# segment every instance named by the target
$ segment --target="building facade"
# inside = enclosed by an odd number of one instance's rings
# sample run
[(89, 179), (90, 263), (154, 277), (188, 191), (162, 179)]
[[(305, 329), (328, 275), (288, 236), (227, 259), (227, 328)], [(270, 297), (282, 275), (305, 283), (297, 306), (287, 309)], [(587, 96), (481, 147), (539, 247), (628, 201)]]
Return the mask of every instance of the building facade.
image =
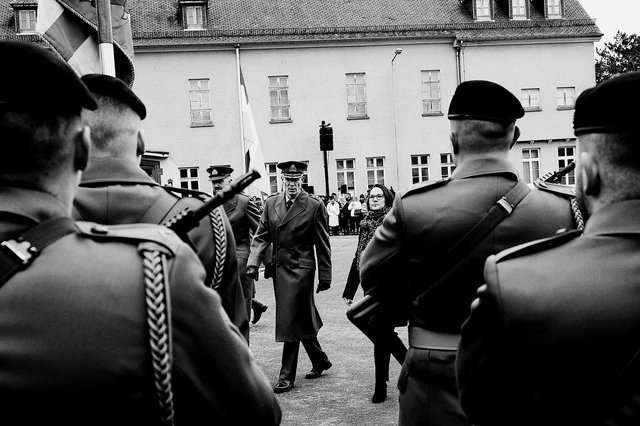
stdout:
[[(131, 4), (136, 76), (133, 88), (149, 108), (145, 124), (148, 150), (142, 166), (161, 183), (210, 191), (206, 168), (214, 164), (226, 164), (241, 172), (244, 166), (241, 112), (240, 68), (264, 158), (270, 193), (279, 190), (278, 161), (295, 160), (309, 162), (307, 185), (316, 194), (347, 192), (361, 194), (378, 181), (399, 191), (419, 181), (445, 178), (454, 170), (449, 139), (448, 104), (459, 82), (482, 78), (500, 83), (521, 99), (527, 115), (518, 122), (522, 135), (510, 156), (528, 182), (573, 160), (576, 145), (572, 130), (573, 104), (581, 91), (595, 84), (594, 44), (602, 35), (577, 0), (357, 0), (351, 1), (303, 0), (270, 2), (253, 0), (137, 0)], [(12, 0), (2, 13), (2, 38), (38, 38), (20, 29), (29, 27), (31, 16), (21, 11), (34, 10), (35, 0)], [(326, 152), (326, 168), (319, 141), (319, 126), (323, 120), (333, 128), (333, 150)], [(570, 174), (565, 183), (574, 183)]]

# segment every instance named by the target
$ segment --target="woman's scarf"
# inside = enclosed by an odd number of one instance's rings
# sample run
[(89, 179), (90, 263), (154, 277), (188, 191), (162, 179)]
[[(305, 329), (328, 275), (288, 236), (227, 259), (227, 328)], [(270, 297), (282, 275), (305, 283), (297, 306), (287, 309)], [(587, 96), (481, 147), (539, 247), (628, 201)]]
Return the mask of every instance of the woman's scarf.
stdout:
[(369, 210), (366, 216), (361, 220), (360, 225), (358, 244), (355, 256), (357, 269), (359, 270), (360, 260), (360, 256), (372, 238), (376, 230), (382, 223), (386, 215), (391, 208), (387, 206), (384, 206), (380, 209), (375, 211)]

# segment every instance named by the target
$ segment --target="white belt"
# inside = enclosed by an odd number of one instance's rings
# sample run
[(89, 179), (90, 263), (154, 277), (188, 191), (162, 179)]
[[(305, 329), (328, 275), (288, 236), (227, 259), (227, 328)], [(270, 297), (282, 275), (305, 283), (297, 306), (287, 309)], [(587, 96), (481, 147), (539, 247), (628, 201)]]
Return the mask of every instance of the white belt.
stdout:
[(440, 350), (457, 350), (460, 339), (460, 334), (435, 332), (418, 327), (410, 326), (409, 329), (409, 345), (414, 348)]

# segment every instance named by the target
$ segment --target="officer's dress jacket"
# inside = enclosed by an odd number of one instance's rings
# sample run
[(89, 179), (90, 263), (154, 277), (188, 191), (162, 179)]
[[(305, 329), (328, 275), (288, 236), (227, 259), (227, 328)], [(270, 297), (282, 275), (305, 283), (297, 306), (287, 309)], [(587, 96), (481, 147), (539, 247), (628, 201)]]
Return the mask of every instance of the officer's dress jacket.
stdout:
[(227, 216), (234, 235), (239, 273), (247, 308), (248, 316), (251, 308), (251, 301), (253, 297), (253, 280), (246, 276), (246, 268), (250, 250), (251, 241), (251, 237), (255, 232), (259, 224), (261, 214), (256, 204), (246, 194), (237, 194), (224, 204), (224, 209)]
[[(640, 199), (617, 203), (595, 214), (588, 220), (582, 237), (569, 233), (501, 253), (488, 259), (485, 268), (486, 285), (480, 288), (469, 319), (463, 328), (458, 364), (462, 406), (476, 425), (640, 425), (640, 368), (638, 356), (640, 343)], [(635, 364), (627, 366), (635, 355)]]
[[(243, 338), (221, 307), (219, 295), (204, 286), (205, 271), (193, 251), (174, 234), (154, 225), (130, 225), (119, 233), (124, 238), (112, 239), (112, 234), (92, 233), (94, 224), (85, 223), (85, 232), (69, 234), (46, 247), (27, 268), (18, 272), (0, 288), (0, 410), (3, 424), (126, 425), (160, 425), (150, 354), (142, 261), (137, 246), (142, 243), (167, 253), (173, 356), (172, 378), (177, 424), (278, 424), (280, 410), (267, 380), (252, 357)], [(54, 196), (35, 190), (0, 187), (0, 241), (17, 238), (36, 224), (49, 218), (69, 215), (63, 206)]]
[(268, 247), (273, 243), (272, 263), (275, 267), (274, 283), (276, 306), (276, 341), (295, 341), (316, 336), (323, 323), (316, 308), (314, 298), (314, 278), (317, 266), (319, 280), (331, 280), (331, 253), (326, 216), (326, 210), (321, 200), (302, 191), (288, 211), (285, 204), (285, 194), (281, 193), (268, 198), (257, 230), (252, 243), (248, 265), (259, 265)]
[[(192, 197), (178, 198), (170, 194), (148, 176), (135, 162), (122, 158), (99, 158), (91, 157), (88, 169), (84, 173), (74, 203), (74, 218), (106, 224), (120, 224), (150, 222), (149, 218), (154, 218), (151, 224), (169, 219), (186, 207), (194, 209), (202, 205), (202, 201)], [(224, 309), (237, 327), (247, 338), (249, 328), (243, 293), (239, 279), (233, 232), (226, 217), (222, 214), (225, 225), (227, 251), (223, 271), (223, 279), (218, 291), (221, 296)], [(207, 273), (207, 283), (211, 283), (215, 261), (215, 251), (214, 236), (208, 214), (200, 222), (199, 226), (188, 233), (189, 238), (195, 247), (198, 255), (204, 266)], [(159, 213), (151, 212), (149, 210), (159, 210)]]
[[(519, 176), (510, 163), (497, 159), (475, 159), (463, 163), (453, 172), (451, 181), (443, 185), (418, 184), (396, 197), (392, 208), (361, 256), (360, 275), (363, 288), (369, 289), (366, 293), (383, 297), (409, 294), (409, 300), (429, 288), (445, 271), (446, 262), (445, 253), (473, 226), (481, 219), (492, 206), (516, 184)], [(457, 333), (468, 314), (477, 289), (483, 282), (482, 272), (485, 259), (490, 255), (523, 242), (552, 235), (556, 230), (574, 226), (569, 201), (553, 194), (533, 189), (521, 202), (512, 213), (479, 244), (463, 261), (465, 266), (460, 274), (452, 278), (450, 283), (429, 294), (420, 310), (412, 308), (409, 319), (410, 324), (441, 332)]]

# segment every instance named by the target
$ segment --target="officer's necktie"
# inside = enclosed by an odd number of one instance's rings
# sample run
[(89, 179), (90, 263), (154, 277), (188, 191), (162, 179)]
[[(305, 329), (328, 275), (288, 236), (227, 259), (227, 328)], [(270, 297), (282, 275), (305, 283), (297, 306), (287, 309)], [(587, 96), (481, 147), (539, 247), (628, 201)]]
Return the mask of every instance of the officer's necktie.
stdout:
[(286, 203), (286, 207), (287, 211), (290, 209), (293, 203), (293, 201), (292, 200), (288, 200)]

